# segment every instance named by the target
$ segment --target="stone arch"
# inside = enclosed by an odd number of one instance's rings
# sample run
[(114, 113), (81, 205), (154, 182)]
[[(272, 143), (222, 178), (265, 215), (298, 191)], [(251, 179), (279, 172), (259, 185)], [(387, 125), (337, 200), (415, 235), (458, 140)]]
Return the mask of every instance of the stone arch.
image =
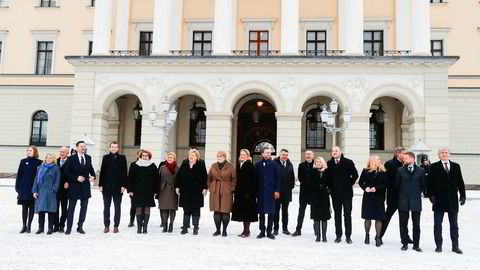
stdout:
[(361, 109), (363, 113), (369, 113), (371, 105), (377, 98), (384, 97), (392, 97), (397, 99), (401, 101), (407, 109), (410, 115), (414, 113), (418, 115), (423, 115), (424, 112), (423, 107), (423, 103), (417, 95), (417, 94), (408, 88), (398, 84), (386, 84), (378, 87), (369, 92), (365, 98), (363, 103)]
[(246, 96), (253, 94), (261, 94), (265, 96), (272, 101), (272, 104), (275, 108), (277, 112), (283, 111), (283, 103), (281, 98), (275, 88), (268, 84), (264, 82), (256, 81), (248, 81), (240, 84), (233, 88), (231, 92), (226, 96), (224, 104), (224, 110), (227, 111), (233, 112), (235, 105), (242, 99)]
[(181, 83), (173, 86), (164, 92), (170, 103), (174, 103), (180, 97), (188, 95), (192, 95), (200, 97), (204, 101), (207, 110), (213, 110), (213, 104), (212, 99), (210, 95), (207, 90), (200, 86), (196, 84), (192, 83)]
[(293, 109), (294, 112), (302, 112), (302, 109), (305, 103), (310, 99), (317, 96), (323, 96), (327, 97), (334, 98), (339, 102), (339, 106), (343, 111), (347, 110), (351, 111), (353, 109), (350, 105), (350, 100), (345, 94), (343, 90), (332, 84), (326, 83), (318, 83), (305, 88), (305, 89), (296, 99)]
[(130, 83), (117, 83), (103, 89), (100, 93), (96, 93), (94, 101), (94, 112), (101, 113), (108, 112), (112, 103), (119, 97), (125, 95), (129, 94), (134, 95), (139, 99), (144, 109), (150, 107), (149, 96), (139, 87)]

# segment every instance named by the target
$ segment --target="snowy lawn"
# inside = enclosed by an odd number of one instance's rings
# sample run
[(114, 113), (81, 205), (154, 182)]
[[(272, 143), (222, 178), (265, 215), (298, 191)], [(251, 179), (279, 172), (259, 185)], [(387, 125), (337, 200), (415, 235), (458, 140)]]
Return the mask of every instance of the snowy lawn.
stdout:
[[(56, 233), (50, 236), (34, 234), (38, 227), (38, 219), (35, 215), (31, 234), (19, 234), (21, 227), (21, 207), (16, 205), (16, 196), (12, 179), (0, 179), (0, 203), (1, 207), (0, 224), (0, 242), (2, 246), (0, 256), (0, 269), (180, 269), (311, 269), (460, 269), (479, 269), (480, 261), (480, 191), (467, 191), (468, 201), (459, 214), (460, 238), (460, 247), (464, 252), (464, 256), (451, 253), (448, 219), (445, 215), (443, 232), (444, 238), (443, 254), (434, 253), (435, 246), (433, 238), (433, 216), (430, 203), (425, 198), (421, 221), (421, 246), (425, 252), (419, 254), (411, 249), (405, 252), (400, 250), (400, 245), (397, 213), (393, 218), (384, 240), (384, 246), (378, 248), (374, 246), (374, 228), (370, 229), (373, 243), (367, 246), (363, 243), (364, 237), (363, 221), (360, 217), (362, 190), (355, 189), (352, 218), (353, 224), (352, 246), (343, 242), (338, 244), (334, 243), (334, 224), (333, 219), (328, 222), (328, 243), (315, 243), (312, 222), (309, 218), (309, 207), (307, 211), (302, 236), (296, 238), (280, 234), (276, 240), (263, 239), (259, 240), (255, 239), (258, 229), (258, 222), (251, 225), (252, 234), (250, 238), (244, 239), (236, 236), (242, 231), (242, 224), (232, 221), (228, 227), (229, 237), (211, 237), (214, 230), (213, 218), (207, 207), (202, 209), (199, 235), (193, 237), (191, 229), (187, 235), (179, 235), (183, 212), (178, 210), (173, 234), (162, 233), (159, 226), (160, 220), (158, 209), (152, 209), (148, 235), (136, 235), (136, 228), (127, 228), (130, 201), (125, 194), (123, 198), (120, 234), (103, 234), (103, 204), (101, 194), (97, 189), (92, 190), (93, 196), (90, 200), (84, 229), (87, 235), (76, 234), (75, 225), (70, 236)], [(295, 229), (298, 207), (298, 193), (295, 192), (289, 211), (290, 222), (289, 228), (292, 233)], [(77, 222), (79, 207), (78, 204), (74, 223)], [(113, 224), (113, 203), (111, 215)]]

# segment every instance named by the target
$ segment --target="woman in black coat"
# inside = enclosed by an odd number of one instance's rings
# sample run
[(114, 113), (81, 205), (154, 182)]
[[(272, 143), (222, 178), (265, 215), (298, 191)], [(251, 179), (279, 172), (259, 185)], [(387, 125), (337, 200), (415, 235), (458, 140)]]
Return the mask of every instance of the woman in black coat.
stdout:
[(311, 219), (314, 220), (314, 229), (316, 237), (316, 242), (320, 242), (322, 237), (322, 242), (327, 242), (326, 234), (327, 228), (327, 220), (331, 219), (330, 198), (329, 196), (330, 192), (330, 186), (331, 186), (328, 182), (328, 178), (326, 174), (327, 165), (324, 159), (318, 156), (314, 161), (313, 169), (309, 180), (311, 187), (310, 199), (309, 201), (311, 205)]
[(132, 198), (133, 205), (136, 207), (137, 229), (138, 234), (142, 233), (142, 228), (144, 234), (146, 234), (150, 215), (150, 208), (155, 206), (154, 198), (157, 192), (158, 171), (156, 166), (151, 159), (152, 155), (150, 151), (142, 150), (140, 154), (140, 158), (138, 161), (131, 165), (129, 173), (127, 189), (129, 194)]
[(27, 154), (27, 158), (21, 160), (19, 166), (16, 179), (15, 186), (15, 190), (18, 194), (17, 199), (17, 204), (22, 206), (22, 219), (23, 225), (20, 233), (31, 233), (31, 224), (33, 220), (34, 214), (34, 204), (35, 200), (33, 196), (32, 189), (37, 171), (37, 167), (41, 165), (42, 161), (38, 159), (38, 149), (34, 146), (29, 146), (26, 151)]
[(234, 200), (232, 210), (232, 220), (235, 221), (243, 222), (243, 232), (238, 236), (245, 238), (250, 236), (250, 222), (258, 222), (257, 204), (256, 200), (257, 186), (255, 179), (255, 169), (250, 157), (250, 153), (247, 149), (243, 149), (240, 151), (239, 162), (237, 169), (237, 182), (234, 194)]
[(379, 157), (374, 155), (369, 158), (367, 163), (367, 167), (362, 171), (359, 182), (360, 187), (364, 190), (362, 205), (362, 218), (365, 219), (364, 225), (366, 234), (365, 239), (365, 245), (370, 243), (369, 233), (371, 225), (371, 220), (375, 220), (375, 225), (376, 235), (375, 239), (377, 247), (381, 246), (382, 242), (379, 236), (381, 231), (383, 219), (385, 221), (385, 191), (387, 180), (385, 169), (383, 166)]
[(200, 153), (195, 149), (191, 149), (189, 152), (188, 162), (183, 162), (178, 172), (175, 187), (176, 192), (180, 197), (179, 206), (182, 207), (184, 212), (183, 223), (181, 234), (185, 234), (188, 233), (188, 226), (190, 222), (190, 217), (192, 217), (192, 223), (194, 227), (193, 234), (196, 235), (198, 234), (200, 214), (200, 208), (204, 206), (204, 197), (207, 193), (207, 171), (204, 162), (199, 162), (200, 158)]

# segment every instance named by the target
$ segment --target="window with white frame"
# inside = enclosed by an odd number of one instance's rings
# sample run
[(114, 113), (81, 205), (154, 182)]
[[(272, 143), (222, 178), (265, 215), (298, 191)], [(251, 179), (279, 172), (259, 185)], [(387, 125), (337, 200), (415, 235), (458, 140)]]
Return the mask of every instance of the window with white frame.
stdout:
[(40, 0), (40, 7), (57, 7), (57, 0)]
[(443, 40), (431, 40), (430, 42), (431, 52), (432, 56), (442, 56), (444, 55), (443, 48)]
[(36, 74), (39, 75), (44, 75), (51, 74), (52, 72), (53, 47), (53, 42), (49, 41), (41, 41), (37, 42), (37, 47), (36, 68)]

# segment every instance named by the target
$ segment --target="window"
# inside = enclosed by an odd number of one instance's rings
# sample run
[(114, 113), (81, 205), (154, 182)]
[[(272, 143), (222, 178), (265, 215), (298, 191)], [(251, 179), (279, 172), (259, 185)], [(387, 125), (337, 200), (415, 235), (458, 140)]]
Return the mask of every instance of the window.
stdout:
[(306, 44), (307, 55), (325, 55), (326, 53), (326, 31), (307, 31), (307, 35)]
[(431, 47), (431, 52), (432, 56), (443, 56), (443, 40), (432, 40), (430, 41)]
[(197, 112), (198, 110), (198, 115), (196, 121), (190, 119), (190, 132), (189, 141), (190, 147), (195, 146), (201, 146), (199, 147), (205, 146), (206, 138), (206, 121), (205, 108), (199, 107), (196, 108)]
[(212, 32), (210, 31), (194, 31), (193, 34), (193, 38), (192, 55), (207, 55), (211, 54), (212, 46)]
[(250, 31), (249, 34), (249, 54), (258, 55), (267, 55), (268, 53), (268, 41), (269, 35), (268, 31)]
[(373, 150), (384, 150), (384, 124), (379, 121), (377, 121), (377, 116), (378, 110), (369, 110), (372, 114), (370, 118), (369, 133), (370, 149)]
[(138, 120), (134, 120), (135, 122), (135, 127), (134, 142), (134, 146), (140, 146), (141, 142), (142, 124), (142, 116), (140, 113)]
[(89, 56), (92, 55), (93, 47), (93, 41), (88, 41), (88, 54)]
[(41, 0), (40, 2), (40, 6), (43, 7), (56, 7), (56, 0)]
[(364, 51), (365, 55), (376, 56), (383, 56), (384, 44), (383, 31), (364, 31)]
[(41, 42), (37, 42), (37, 49), (36, 70), (36, 74), (39, 75), (51, 74), (52, 66), (53, 46), (53, 42), (47, 42), (39, 41)]
[(8, 7), (8, 0), (0, 0), (0, 8), (4, 7)]
[(307, 114), (306, 119), (305, 131), (306, 137), (306, 149), (326, 149), (326, 130), (323, 125), (322, 121), (317, 121), (315, 115), (318, 109), (316, 108), (310, 110)]
[(441, 0), (430, 0), (430, 3), (443, 3), (447, 1)]
[(90, 7), (94, 7), (95, 5), (95, 0), (90, 0)]
[(48, 114), (44, 111), (38, 111), (33, 115), (32, 122), (32, 126), (30, 142), (31, 145), (42, 146), (46, 146), (48, 119)]
[(151, 55), (152, 49), (153, 32), (140, 32), (140, 43), (139, 54), (142, 55)]
[(2, 41), (0, 41), (0, 65), (2, 62), (2, 45), (3, 45)]

